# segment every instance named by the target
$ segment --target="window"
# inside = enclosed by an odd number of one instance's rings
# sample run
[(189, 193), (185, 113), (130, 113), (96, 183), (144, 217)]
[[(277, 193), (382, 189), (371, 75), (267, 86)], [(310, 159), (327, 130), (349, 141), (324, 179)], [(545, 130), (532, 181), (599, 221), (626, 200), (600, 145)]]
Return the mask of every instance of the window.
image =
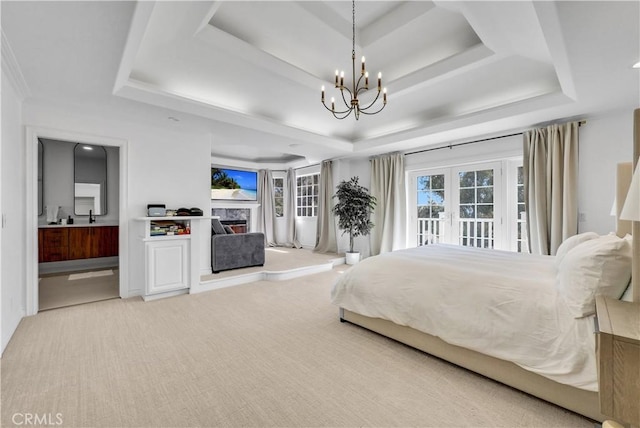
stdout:
[(296, 207), (297, 216), (302, 217), (317, 217), (318, 201), (319, 174), (312, 174), (314, 175), (299, 176), (297, 177), (296, 184), (297, 203)]
[(410, 172), (408, 176), (409, 207), (407, 236), (408, 243), (419, 246), (440, 243), (445, 243), (484, 248), (492, 248), (523, 252), (528, 252), (524, 198), (524, 179), (521, 159), (511, 158), (499, 161), (464, 165)]
[(275, 213), (276, 217), (283, 217), (284, 213), (284, 178), (273, 178), (273, 185), (274, 199)]
[(445, 204), (448, 196), (445, 192), (445, 173), (435, 173), (428, 175), (421, 175), (417, 177), (417, 187), (416, 191), (417, 209), (417, 246), (443, 242), (445, 234), (446, 223), (440, 220), (445, 219)]
[(524, 191), (524, 175), (523, 166), (519, 165), (517, 168), (517, 206), (516, 229), (516, 251), (527, 253), (529, 252), (528, 241), (526, 226), (526, 217)]

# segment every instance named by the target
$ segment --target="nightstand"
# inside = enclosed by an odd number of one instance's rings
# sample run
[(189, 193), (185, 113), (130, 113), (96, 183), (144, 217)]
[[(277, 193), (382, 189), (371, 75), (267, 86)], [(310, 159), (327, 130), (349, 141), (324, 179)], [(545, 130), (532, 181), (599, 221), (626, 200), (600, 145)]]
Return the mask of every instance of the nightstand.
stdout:
[(635, 426), (640, 426), (640, 303), (631, 303), (596, 295), (596, 309), (597, 321), (596, 326), (599, 393), (601, 413), (617, 421)]

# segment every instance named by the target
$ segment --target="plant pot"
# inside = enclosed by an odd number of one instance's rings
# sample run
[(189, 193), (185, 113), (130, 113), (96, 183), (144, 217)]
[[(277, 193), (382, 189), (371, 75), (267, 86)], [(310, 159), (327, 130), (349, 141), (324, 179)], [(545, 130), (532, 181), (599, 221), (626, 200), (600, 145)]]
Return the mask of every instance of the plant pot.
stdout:
[(360, 260), (360, 253), (358, 252), (347, 252), (345, 253), (346, 263), (348, 265), (353, 265), (359, 262)]

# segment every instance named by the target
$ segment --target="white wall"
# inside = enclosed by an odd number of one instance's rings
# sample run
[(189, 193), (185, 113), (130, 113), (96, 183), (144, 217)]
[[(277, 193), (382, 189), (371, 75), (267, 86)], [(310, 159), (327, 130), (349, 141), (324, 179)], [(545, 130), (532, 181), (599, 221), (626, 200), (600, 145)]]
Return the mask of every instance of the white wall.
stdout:
[(23, 130), (21, 126), (21, 104), (18, 96), (14, 88), (4, 74), (3, 70), (1, 89), (2, 106), (1, 185), (2, 214), (3, 219), (1, 240), (2, 244), (1, 255), (1, 319), (0, 323), (1, 335), (1, 351), (3, 352), (25, 312), (26, 305), (24, 284), (25, 280), (25, 184), (24, 180), (25, 150)]
[(579, 227), (580, 232), (589, 231), (605, 234), (615, 230), (615, 218), (610, 213), (614, 198), (616, 166), (618, 162), (631, 162), (633, 151), (633, 110), (624, 110), (597, 117), (589, 117), (586, 124), (580, 128), (579, 162), (579, 209), (581, 216)]

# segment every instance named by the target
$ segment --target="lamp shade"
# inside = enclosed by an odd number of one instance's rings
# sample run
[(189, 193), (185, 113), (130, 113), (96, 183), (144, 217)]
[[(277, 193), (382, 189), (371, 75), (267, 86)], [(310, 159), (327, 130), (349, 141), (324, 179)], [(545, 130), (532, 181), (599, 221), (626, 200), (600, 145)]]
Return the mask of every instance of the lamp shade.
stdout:
[(611, 216), (616, 216), (617, 214), (617, 199), (618, 198), (614, 197), (613, 202), (610, 213)]
[(625, 220), (640, 221), (640, 163), (638, 163), (632, 178), (628, 193), (626, 197), (624, 205), (620, 214), (620, 219)]

